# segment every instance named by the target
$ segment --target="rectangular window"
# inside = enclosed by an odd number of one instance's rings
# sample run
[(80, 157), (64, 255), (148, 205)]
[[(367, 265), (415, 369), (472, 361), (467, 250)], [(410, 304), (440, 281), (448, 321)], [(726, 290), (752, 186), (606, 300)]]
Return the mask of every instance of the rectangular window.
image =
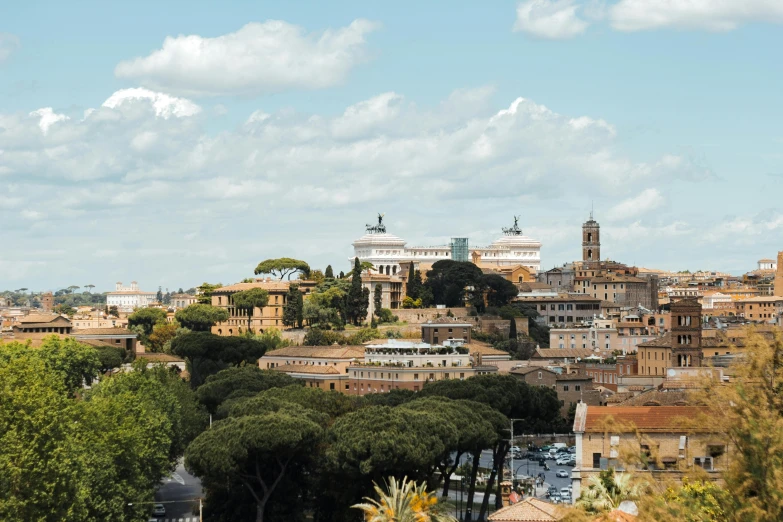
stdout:
[(563, 385), (563, 391), (565, 392), (569, 391), (569, 385)]
[(601, 453), (593, 453), (593, 465), (592, 467), (596, 469), (600, 468)]
[(581, 385), (575, 385), (575, 391), (581, 391)]
[(414, 380), (417, 381), (418, 381), (419, 377), (419, 374), (417, 373), (415, 374), (414, 375)]

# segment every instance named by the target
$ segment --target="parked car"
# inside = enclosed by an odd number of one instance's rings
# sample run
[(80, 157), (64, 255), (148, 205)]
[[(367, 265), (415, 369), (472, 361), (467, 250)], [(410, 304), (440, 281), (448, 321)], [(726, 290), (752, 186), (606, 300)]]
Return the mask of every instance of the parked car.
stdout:
[(559, 493), (557, 487), (554, 486), (550, 486), (547, 491), (546, 493), (546, 497), (549, 498)]
[(570, 457), (559, 457), (556, 461), (556, 465), (560, 466), (565, 465), (570, 465), (567, 463), (571, 461)]
[(567, 497), (570, 501), (571, 493), (571, 492), (568, 487), (562, 487), (560, 490), (560, 495), (562, 498), (566, 498)]
[(568, 478), (569, 474), (566, 470), (562, 469), (560, 469), (556, 472), (556, 476), (562, 478)]
[(157, 517), (162, 517), (166, 515), (166, 510), (164, 505), (162, 504), (154, 504), (153, 511), (153, 515)]
[(535, 461), (540, 460), (540, 455), (534, 452), (532, 452), (528, 454), (527, 458), (531, 461)]
[(551, 503), (557, 504), (561, 503), (561, 498), (559, 494), (554, 494), (556, 495), (552, 495), (549, 499)]
[(545, 455), (545, 458), (548, 460), (556, 460), (557, 456), (553, 453), (549, 453)]
[(512, 446), (509, 450), (515, 453), (520, 453), (521, 451), (520, 447), (516, 446)]
[(572, 446), (568, 448), (568, 452), (572, 454), (575, 454), (576, 452), (576, 447), (574, 446)]
[(576, 462), (574, 458), (572, 457), (566, 464), (566, 465), (571, 466), (575, 466), (576, 464)]

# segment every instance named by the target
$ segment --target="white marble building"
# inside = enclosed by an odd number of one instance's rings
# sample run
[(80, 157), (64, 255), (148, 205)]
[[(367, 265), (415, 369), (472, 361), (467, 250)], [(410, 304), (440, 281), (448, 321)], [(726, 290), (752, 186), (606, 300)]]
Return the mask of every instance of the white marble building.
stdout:
[(139, 290), (137, 281), (133, 281), (130, 287), (123, 287), (121, 282), (116, 283), (115, 291), (107, 293), (107, 307), (116, 306), (120, 312), (131, 312), (136, 308), (144, 308), (156, 301), (156, 292), (146, 292)]
[[(354, 254), (351, 261), (357, 256), (361, 262), (367, 261), (372, 263), (378, 273), (389, 275), (398, 275), (401, 270), (400, 263), (409, 262), (431, 264), (439, 260), (452, 259), (452, 245), (426, 246), (418, 246), (408, 247), (405, 240), (387, 232), (380, 218), (378, 226), (367, 226), (367, 233), (353, 242)], [(522, 265), (536, 271), (540, 271), (541, 261), (540, 256), (541, 242), (523, 235), (515, 222), (514, 227), (502, 230), (505, 234), (487, 246), (475, 247), (469, 246), (467, 260), (472, 260), (481, 267), (506, 267)]]

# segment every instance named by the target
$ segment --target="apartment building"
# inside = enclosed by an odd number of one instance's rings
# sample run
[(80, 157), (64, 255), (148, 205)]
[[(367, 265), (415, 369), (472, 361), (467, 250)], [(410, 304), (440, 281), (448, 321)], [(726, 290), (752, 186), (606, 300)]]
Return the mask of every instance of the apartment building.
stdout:
[[(309, 294), (316, 285), (315, 281), (302, 280), (286, 281), (267, 278), (250, 283), (239, 283), (219, 288), (213, 291), (211, 305), (226, 309), (229, 313), (229, 319), (213, 326), (211, 330), (213, 334), (224, 336), (240, 335), (250, 327), (255, 333), (260, 333), (269, 327), (282, 328), (283, 308), (285, 304), (290, 285), (297, 285), (300, 291), (305, 295)], [(266, 290), (270, 296), (266, 307), (253, 309), (249, 324), (247, 311), (236, 307), (233, 301), (233, 295), (238, 292), (252, 289), (257, 288)]]
[(348, 367), (358, 361), (362, 361), (364, 357), (365, 346), (346, 346), (322, 347), (298, 346), (296, 347), (287, 347), (271, 351), (260, 358), (258, 363), (260, 368), (281, 372), (305, 381), (306, 386), (338, 391), (345, 393), (349, 392), (348, 381)]
[(774, 323), (776, 319), (783, 311), (783, 297), (770, 296), (762, 296), (739, 300), (734, 302), (736, 310), (736, 314), (740, 316), (755, 322)]
[(684, 476), (699, 467), (713, 480), (717, 480), (720, 473), (727, 468), (733, 447), (728, 439), (710, 429), (707, 408), (698, 406), (616, 406), (612, 407), (578, 404), (573, 428), (576, 438), (576, 465), (572, 471), (573, 498), (578, 498), (582, 488), (591, 477), (610, 467), (625, 469), (642, 469), (648, 471), (652, 479), (664, 483), (668, 481), (681, 481)]

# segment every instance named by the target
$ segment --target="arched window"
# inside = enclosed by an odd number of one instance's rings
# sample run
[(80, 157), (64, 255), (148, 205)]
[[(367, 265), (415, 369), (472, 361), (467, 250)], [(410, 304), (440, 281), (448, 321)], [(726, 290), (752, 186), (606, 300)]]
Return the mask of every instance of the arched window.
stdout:
[(592, 259), (592, 251), (590, 248), (587, 253), (587, 257), (588, 259)]

